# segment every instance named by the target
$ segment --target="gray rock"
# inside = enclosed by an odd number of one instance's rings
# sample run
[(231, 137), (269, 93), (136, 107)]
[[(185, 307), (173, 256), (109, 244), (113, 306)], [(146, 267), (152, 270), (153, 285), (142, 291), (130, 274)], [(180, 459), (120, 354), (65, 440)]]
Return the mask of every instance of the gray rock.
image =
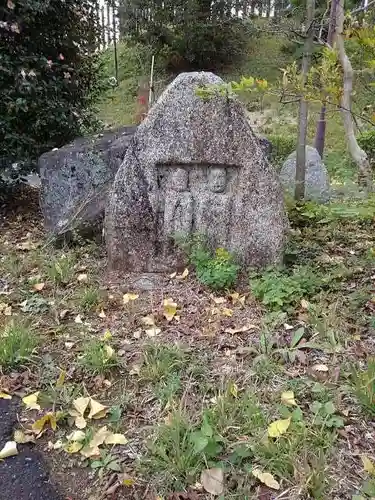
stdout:
[[(322, 203), (329, 201), (330, 197), (330, 181), (328, 172), (317, 150), (310, 146), (306, 146), (306, 166), (305, 191), (305, 199), (316, 201)], [(280, 179), (285, 190), (292, 195), (294, 194), (295, 186), (296, 158), (296, 152), (293, 152), (288, 156), (283, 165), (280, 172)]]
[(265, 265), (280, 262), (288, 226), (284, 210), (282, 188), (276, 174), (265, 157), (258, 141), (247, 121), (244, 108), (238, 100), (217, 96), (204, 100), (195, 93), (199, 86), (222, 83), (220, 78), (211, 73), (181, 73), (167, 88), (139, 127), (118, 171), (110, 195), (106, 215), (105, 229), (110, 269), (122, 272), (159, 272), (184, 267), (184, 257), (174, 244), (175, 236), (189, 237), (194, 234), (204, 234), (211, 248), (226, 247), (244, 265)]
[(100, 231), (108, 193), (116, 173), (123, 159), (131, 139), (135, 133), (136, 127), (124, 127), (118, 130), (109, 131), (91, 138), (80, 138), (62, 148), (53, 150), (42, 155), (38, 163), (41, 186), (40, 203), (47, 231), (56, 236), (61, 236), (74, 230), (83, 232)]

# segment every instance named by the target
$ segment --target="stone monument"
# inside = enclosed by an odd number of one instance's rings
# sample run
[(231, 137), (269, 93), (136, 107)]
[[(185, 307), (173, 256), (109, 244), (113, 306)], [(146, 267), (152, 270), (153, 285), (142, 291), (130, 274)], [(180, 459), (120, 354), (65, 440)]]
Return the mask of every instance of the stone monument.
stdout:
[(235, 99), (219, 95), (204, 100), (196, 94), (200, 86), (224, 83), (220, 78), (211, 73), (181, 73), (163, 93), (135, 134), (115, 178), (106, 212), (105, 231), (110, 269), (122, 272), (167, 272), (184, 264), (184, 257), (174, 244), (175, 236), (189, 237), (195, 234), (204, 235), (211, 249), (223, 247), (232, 252), (240, 263), (246, 266), (266, 265), (281, 262), (288, 224), (284, 209), (282, 189), (278, 177), (266, 158), (257, 138), (249, 126), (243, 106)]
[[(311, 200), (321, 203), (325, 203), (329, 201), (331, 196), (330, 184), (330, 180), (328, 172), (318, 151), (314, 148), (310, 146), (306, 146), (306, 159), (305, 194), (305, 200)], [(280, 175), (281, 182), (284, 188), (290, 195), (294, 195), (295, 186), (296, 164), (296, 152), (292, 152), (288, 157), (281, 168)]]

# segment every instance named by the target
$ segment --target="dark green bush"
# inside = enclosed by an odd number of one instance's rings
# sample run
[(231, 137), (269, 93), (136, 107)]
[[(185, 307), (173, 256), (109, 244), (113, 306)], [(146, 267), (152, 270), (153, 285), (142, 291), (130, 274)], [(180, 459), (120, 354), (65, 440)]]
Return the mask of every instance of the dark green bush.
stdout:
[(93, 126), (93, 106), (102, 89), (103, 83), (99, 54), (95, 50), (99, 37), (97, 21), (93, 2), (86, 0), (29, 0), (15, 1), (7, 0), (0, 9), (0, 86), (1, 90), (0, 111), (0, 176), (15, 163), (26, 171), (32, 169), (38, 156), (45, 151), (55, 147), (60, 147)]
[(296, 138), (293, 136), (273, 134), (274, 135), (268, 135), (267, 138), (272, 144), (271, 162), (275, 165), (281, 165), (284, 160), (296, 149)]
[(367, 131), (363, 133), (357, 137), (358, 143), (362, 149), (366, 152), (370, 161), (373, 166), (375, 165), (375, 128)]

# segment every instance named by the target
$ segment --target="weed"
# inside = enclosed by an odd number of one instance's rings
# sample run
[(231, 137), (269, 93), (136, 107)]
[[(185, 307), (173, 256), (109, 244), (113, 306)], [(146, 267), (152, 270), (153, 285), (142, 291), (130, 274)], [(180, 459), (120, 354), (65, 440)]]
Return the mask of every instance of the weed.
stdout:
[(5, 326), (2, 332), (0, 332), (0, 367), (4, 369), (7, 368), (11, 368), (23, 362), (28, 361), (38, 343), (38, 341), (33, 331), (25, 325), (21, 323), (12, 322)]
[(186, 361), (186, 353), (177, 346), (173, 345), (151, 343), (147, 345), (144, 352), (144, 363), (140, 375), (145, 381), (154, 382), (166, 381), (173, 374), (177, 377)]
[(100, 450), (100, 458), (95, 460), (90, 460), (90, 468), (97, 472), (99, 478), (102, 478), (104, 474), (109, 471), (118, 473), (122, 471), (122, 468), (117, 458), (112, 455), (105, 450)]
[(351, 379), (355, 396), (365, 412), (371, 417), (375, 417), (375, 358), (368, 358), (366, 370), (359, 367), (353, 367)]
[(97, 340), (92, 340), (84, 346), (82, 357), (80, 359), (80, 363), (85, 369), (93, 374), (105, 374), (112, 368), (118, 366), (118, 359), (113, 349), (106, 342)]
[(154, 392), (156, 396), (161, 402), (164, 405), (173, 400), (174, 397), (178, 395), (181, 391), (182, 386), (181, 381), (179, 374), (172, 372), (158, 382), (154, 389)]
[(66, 285), (70, 283), (73, 278), (74, 274), (74, 265), (75, 263), (73, 257), (70, 255), (63, 255), (58, 258), (54, 258), (47, 268), (47, 274), (50, 280), (54, 282), (57, 285)]
[(80, 306), (83, 310), (88, 311), (93, 309), (99, 305), (100, 301), (100, 292), (97, 288), (93, 287), (87, 287), (80, 296)]
[(254, 273), (250, 274), (250, 285), (254, 296), (258, 299), (271, 310), (275, 311), (282, 310), (293, 310), (296, 305), (300, 302), (302, 298), (312, 296), (318, 289), (322, 282), (321, 278), (311, 267), (305, 266), (298, 266), (291, 270), (270, 268), (262, 274)]

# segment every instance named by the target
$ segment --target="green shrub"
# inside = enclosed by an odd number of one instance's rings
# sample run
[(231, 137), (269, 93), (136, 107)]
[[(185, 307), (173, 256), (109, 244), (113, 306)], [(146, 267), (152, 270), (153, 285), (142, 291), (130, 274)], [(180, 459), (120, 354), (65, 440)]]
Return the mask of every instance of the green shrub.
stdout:
[(107, 342), (99, 340), (90, 340), (84, 347), (83, 354), (80, 360), (80, 364), (89, 372), (94, 375), (102, 375), (107, 373), (114, 367), (118, 366), (118, 359), (114, 350)]
[(253, 295), (271, 310), (275, 311), (282, 310), (291, 310), (299, 304), (302, 298), (311, 296), (317, 291), (322, 282), (315, 270), (307, 266), (300, 266), (290, 269), (292, 270), (270, 268), (261, 274), (257, 273), (250, 274), (250, 285)]
[(198, 280), (203, 284), (215, 290), (219, 290), (233, 287), (237, 280), (240, 267), (236, 264), (233, 256), (228, 251), (223, 248), (218, 248), (213, 255), (208, 249), (201, 237), (194, 237), (193, 241), (180, 243), (180, 245), (188, 253), (190, 262), (194, 265)]
[(373, 166), (374, 164), (375, 166), (375, 128), (367, 131), (363, 133), (357, 137), (358, 143), (363, 150), (367, 153), (369, 159)]
[(268, 140), (272, 143), (272, 147), (271, 160), (274, 165), (281, 165), (284, 160), (296, 149), (296, 138), (293, 136), (274, 134), (267, 136)]
[(9, 169), (12, 173), (16, 164), (18, 173), (32, 169), (35, 165), (36, 160), (41, 153), (54, 147), (60, 147), (93, 126), (95, 122), (93, 110), (93, 106), (104, 86), (99, 55), (95, 50), (99, 37), (95, 13), (90, 0), (24, 0), (5, 3), (0, 11), (0, 84), (2, 95), (0, 102), (0, 175)]

